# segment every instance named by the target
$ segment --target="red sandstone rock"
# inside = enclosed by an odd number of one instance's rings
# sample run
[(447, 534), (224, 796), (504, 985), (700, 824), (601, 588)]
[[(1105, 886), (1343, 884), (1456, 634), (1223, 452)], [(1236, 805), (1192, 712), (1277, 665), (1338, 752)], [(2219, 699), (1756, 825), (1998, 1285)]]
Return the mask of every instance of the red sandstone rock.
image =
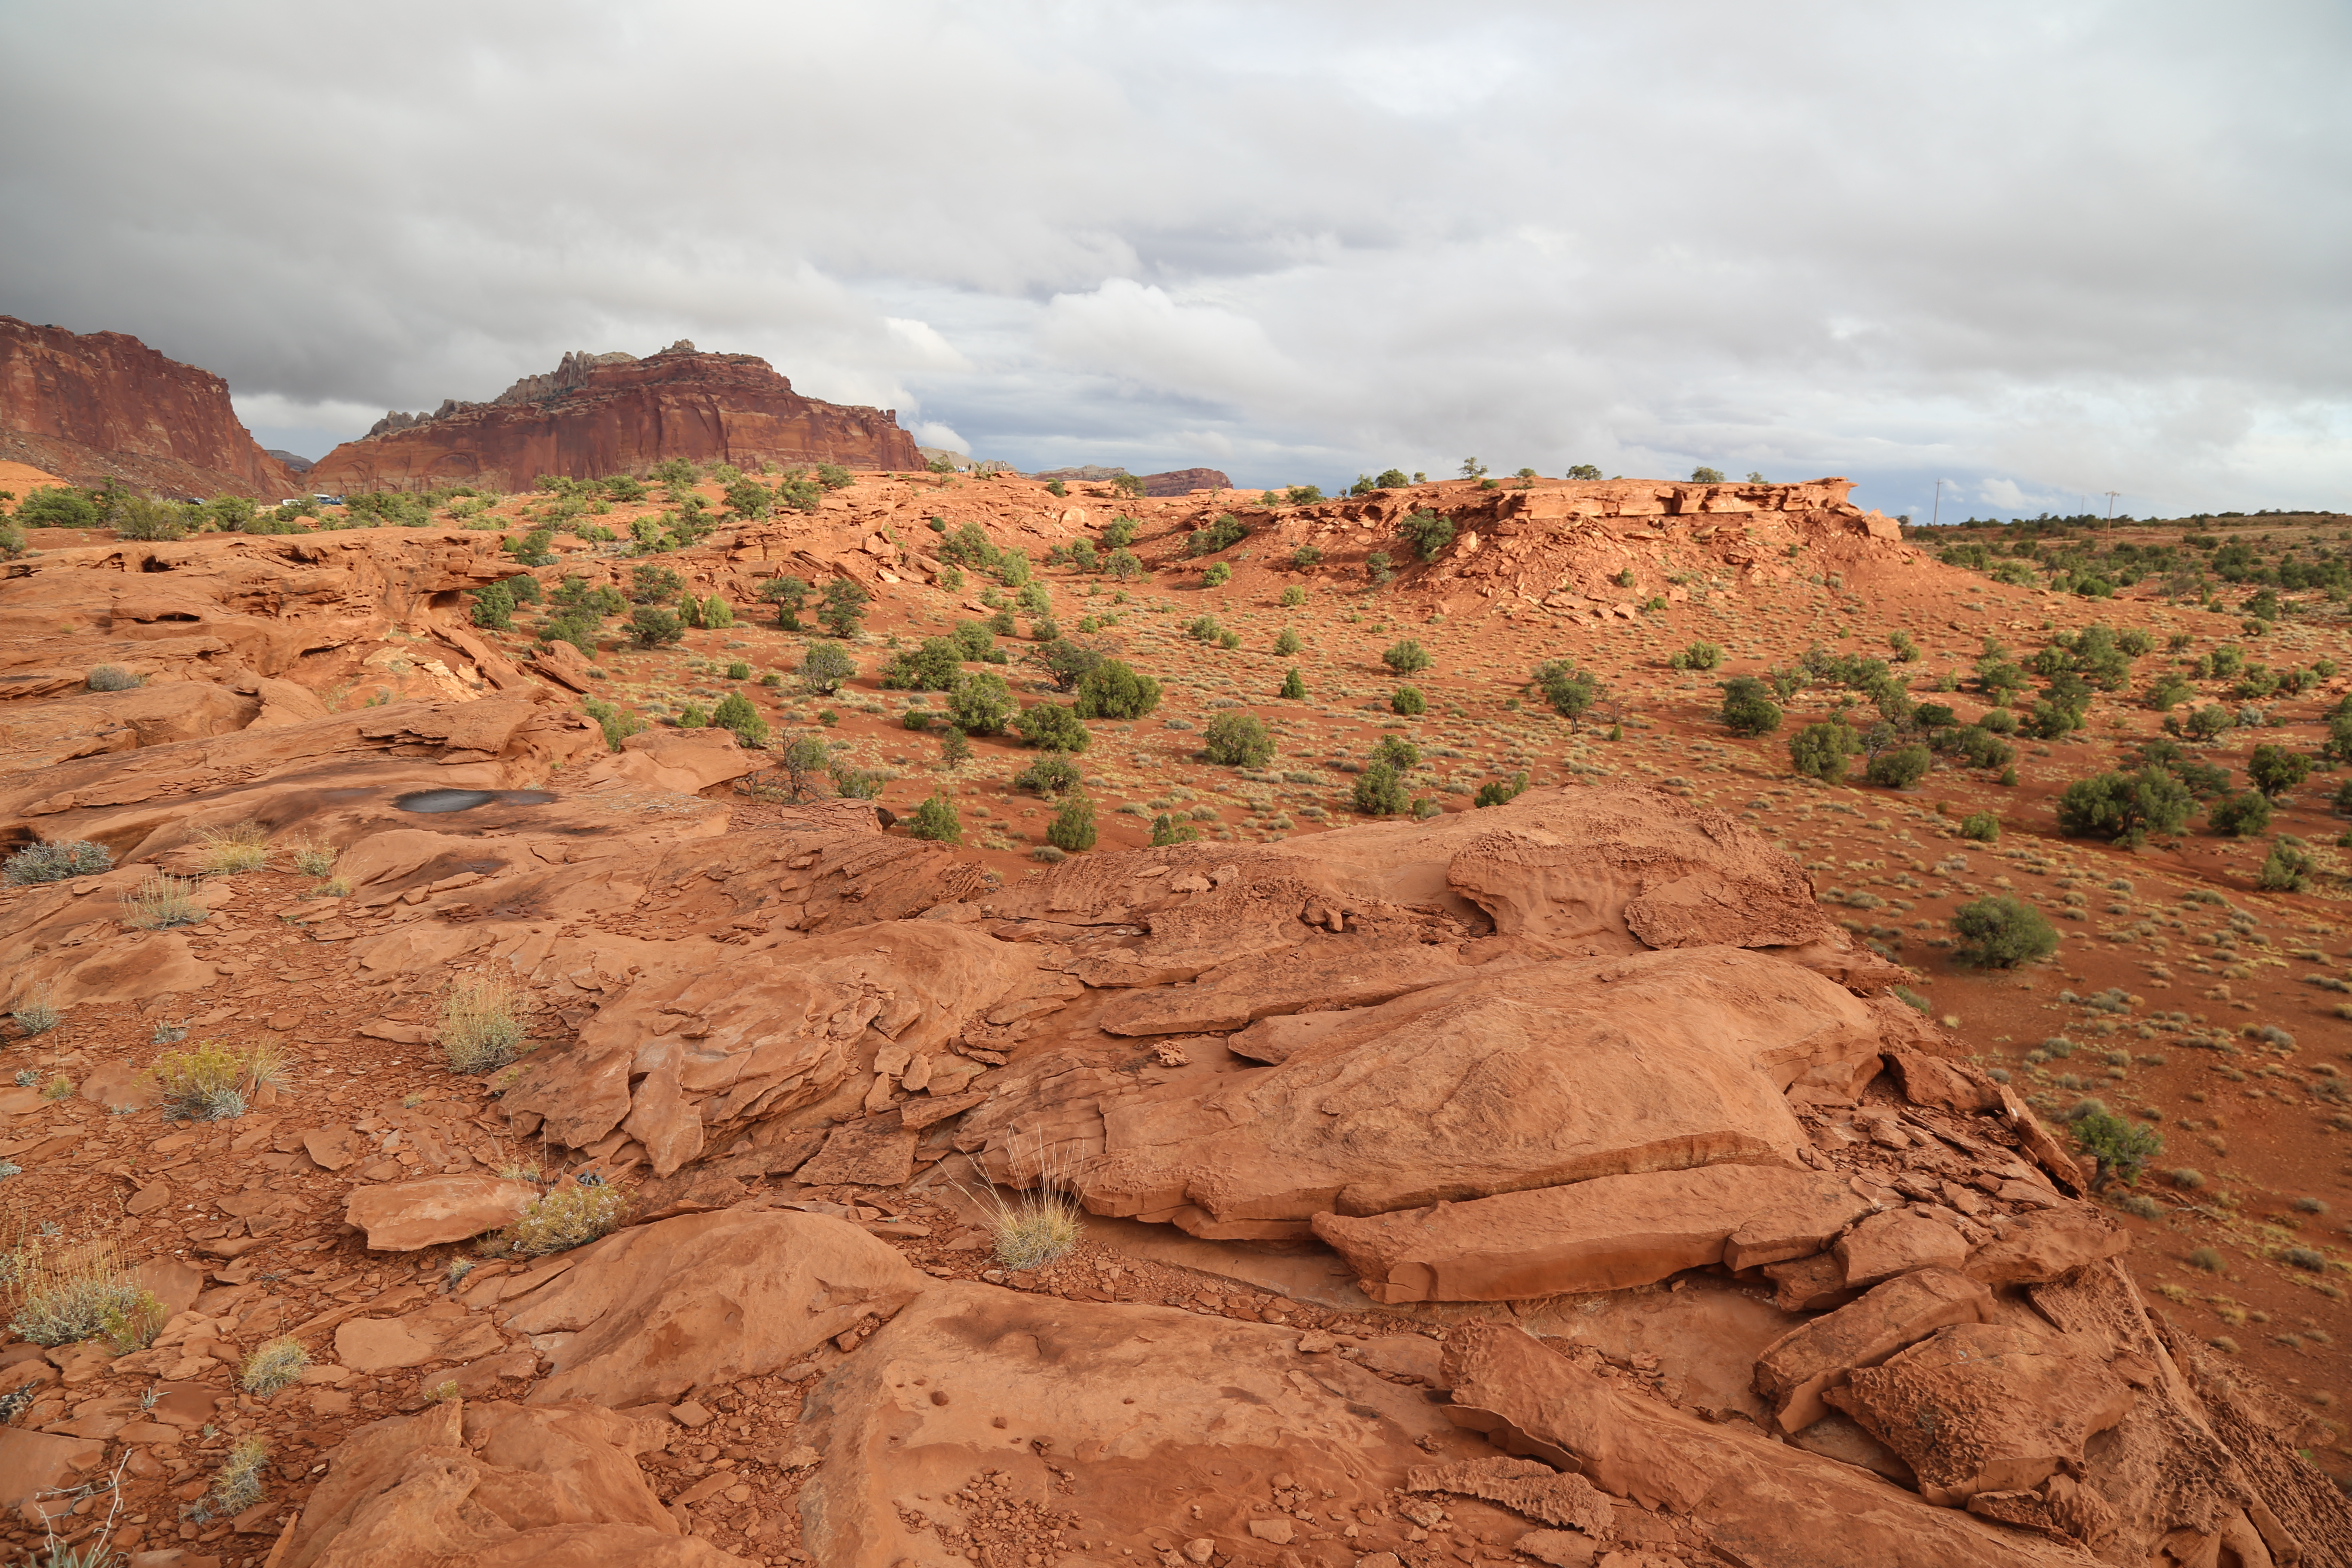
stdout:
[(261, 450), (235, 415), (226, 383), (210, 373), (172, 360), (124, 333), (81, 333), (0, 315), (0, 455), (34, 464), (79, 485), (95, 487), (111, 477), (177, 496), (206, 499), (224, 491), (274, 500), (310, 490), (284, 465)]
[(1764, 1350), (1756, 1362), (1755, 1389), (1773, 1403), (1781, 1431), (1797, 1432), (1828, 1414), (1822, 1394), (1857, 1368), (1872, 1366), (1947, 1324), (1990, 1321), (1993, 1300), (1983, 1286), (1948, 1270), (1928, 1268), (1887, 1281), (1846, 1305), (1799, 1326)]
[(2013, 1223), (2008, 1234), (1974, 1249), (1963, 1267), (1970, 1277), (1992, 1286), (2053, 1279), (2084, 1265), (2123, 1255), (2131, 1247), (2131, 1234), (2095, 1211), (2071, 1205), (2060, 1210), (2021, 1217)]
[(1895, 1209), (1874, 1215), (1839, 1239), (1833, 1251), (1845, 1270), (1844, 1285), (1853, 1289), (1865, 1289), (1895, 1276), (1924, 1268), (1957, 1270), (1964, 1265), (1969, 1251), (1968, 1239), (1950, 1225), (1911, 1209)]
[(1602, 1491), (1691, 1520), (1726, 1559), (1762, 1568), (2048, 1568), (2079, 1560), (2058, 1547), (1923, 1501), (1863, 1470), (1693, 1417), (1582, 1370), (1518, 1329), (1473, 1322), (1456, 1326), (1448, 1337), (1447, 1365), (1454, 1394), (1447, 1415), (1507, 1448), (1578, 1468)]
[(509, 1225), (539, 1196), (536, 1187), (491, 1176), (458, 1174), (354, 1188), (346, 1205), (345, 1223), (362, 1227), (372, 1250), (405, 1251), (462, 1240)]
[(831, 463), (855, 468), (918, 471), (924, 466), (911, 436), (897, 426), (894, 411), (832, 405), (794, 393), (789, 380), (752, 355), (694, 353), (689, 347), (625, 363), (574, 363), (539, 397), (449, 407), (447, 412), (335, 447), (304, 477), (310, 489), (325, 491), (409, 489), (461, 482), (504, 491), (529, 489), (540, 475), (591, 478), (644, 470), (669, 458), (730, 462), (756, 470), (760, 463)]
[(777, 1371), (867, 1319), (887, 1319), (930, 1283), (885, 1244), (840, 1220), (788, 1211), (732, 1211), (685, 1215), (623, 1231), (568, 1257), (554, 1277), (509, 1298), (501, 1309), (507, 1327), (523, 1334), (571, 1336), (547, 1352), (552, 1369), (530, 1395), (534, 1405), (583, 1397), (612, 1408), (671, 1399), (696, 1386)]
[(1826, 1401), (1854, 1417), (1912, 1466), (1923, 1498), (1944, 1506), (1961, 1506), (1980, 1491), (2029, 1491), (2062, 1470), (2077, 1477), (2083, 1472), (2084, 1442), (2123, 1420), (2135, 1403), (2132, 1388), (2100, 1362), (2074, 1353), (2042, 1335), (1991, 1323), (1966, 1322), (1947, 1326), (1875, 1367), (1857, 1367), (1845, 1386), (1826, 1390)]
[(1558, 1293), (1616, 1289), (1662, 1279), (1684, 1269), (1724, 1262), (1733, 1247), (1759, 1263), (1822, 1247), (1871, 1207), (1838, 1175), (1745, 1163), (1619, 1175), (1360, 1219), (1329, 1214), (1315, 1215), (1314, 1232), (1348, 1259), (1366, 1294), (1380, 1301), (1523, 1300)]

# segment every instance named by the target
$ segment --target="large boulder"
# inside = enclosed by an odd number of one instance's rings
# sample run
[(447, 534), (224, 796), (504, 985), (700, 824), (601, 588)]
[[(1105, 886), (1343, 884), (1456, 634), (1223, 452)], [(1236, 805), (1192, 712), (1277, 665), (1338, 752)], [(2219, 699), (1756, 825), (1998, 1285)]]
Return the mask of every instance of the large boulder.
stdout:
[(1756, 1391), (1771, 1402), (1781, 1431), (1795, 1433), (1829, 1415), (1823, 1393), (1858, 1368), (1870, 1367), (1948, 1324), (1990, 1321), (1994, 1310), (1991, 1294), (1980, 1284), (1949, 1269), (1927, 1268), (1886, 1281), (1851, 1302), (1798, 1326), (1762, 1352), (1756, 1363)]

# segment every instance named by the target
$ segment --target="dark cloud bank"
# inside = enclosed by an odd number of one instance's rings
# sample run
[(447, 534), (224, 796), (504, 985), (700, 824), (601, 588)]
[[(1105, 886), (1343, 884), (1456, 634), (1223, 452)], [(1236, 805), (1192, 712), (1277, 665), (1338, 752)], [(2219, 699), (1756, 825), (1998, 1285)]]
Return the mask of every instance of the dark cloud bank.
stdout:
[(2074, 509), (2113, 489), (2129, 511), (2352, 501), (2352, 13), (2336, 5), (1660, 5), (1024, 4), (441, 5), (97, 4), (2, 7), (0, 310), (84, 330), (120, 329), (227, 376), (265, 442), (314, 451), (394, 407), (488, 395), (573, 348), (650, 351), (677, 337), (767, 356), (813, 395), (892, 406), (924, 437), (1030, 465), (1216, 466), (1246, 483), (1340, 480), (1390, 464), (1443, 471), (1471, 452), (1496, 467), (1858, 476), (1865, 501), (1925, 515), (1937, 477), (1948, 513)]

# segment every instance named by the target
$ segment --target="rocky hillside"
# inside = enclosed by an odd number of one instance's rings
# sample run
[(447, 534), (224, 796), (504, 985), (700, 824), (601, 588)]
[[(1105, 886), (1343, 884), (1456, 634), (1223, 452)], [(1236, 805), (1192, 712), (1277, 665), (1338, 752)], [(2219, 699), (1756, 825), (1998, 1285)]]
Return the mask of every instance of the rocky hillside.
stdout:
[(829, 404), (796, 394), (789, 380), (752, 355), (700, 353), (683, 342), (643, 360), (625, 353), (568, 354), (553, 374), (524, 378), (488, 404), (446, 402), (431, 415), (389, 414), (366, 437), (328, 452), (306, 476), (311, 489), (330, 492), (423, 489), (461, 483), (504, 492), (529, 489), (542, 474), (583, 479), (643, 470), (669, 458), (739, 465), (827, 463), (853, 468), (908, 471), (923, 467), (911, 436), (898, 426), (894, 411)]
[(227, 492), (275, 501), (303, 488), (285, 465), (260, 448), (235, 415), (226, 384), (217, 375), (169, 359), (125, 333), (79, 333), (0, 315), (0, 459), (26, 464), (82, 486), (97, 487), (110, 479), (160, 494), (203, 499)]
[[(1203, 563), (1328, 542), (1283, 582), (1339, 606), (1492, 599), (1596, 642), (1623, 624), (1601, 589), (1712, 573), (1712, 614), (1810, 586), (1769, 577), (1790, 550), (1897, 578), (1948, 579), (1822, 487), (1444, 487), (1249, 514), (1250, 537), (1196, 556), (1197, 504), (1151, 502), (1135, 536), (1159, 579), (1039, 576), (1167, 682), (1152, 722), (1093, 721), (1080, 791), (1169, 790), (1168, 842), (1034, 856), (909, 833), (920, 792), (992, 826), (1024, 812), (1037, 752), (975, 723), (976, 761), (820, 783), (779, 766), (803, 736), (859, 764), (935, 719), (875, 674), (949, 624), (985, 548), (1070, 557), (1118, 514), (1022, 481), (877, 479), (648, 555), (583, 539), (528, 573), (542, 595), (697, 606), (684, 651), (473, 624), (518, 573), (498, 533), (437, 527), (62, 543), (0, 566), (0, 839), (15, 858), (0, 905), (15, 1087), (0, 1090), (7, 1327), (0, 1336), (0, 1494), (10, 1546), (100, 1541), (153, 1567), (472, 1562), (1402, 1568), (1511, 1563), (1626, 1568), (2322, 1563), (2352, 1561), (2352, 1508), (2306, 1457), (2318, 1426), (2139, 1283), (2169, 1235), (2104, 1200), (2067, 1134), (1899, 988), (1929, 983), (1829, 908), (1745, 785), (1719, 808), (1678, 775), (1645, 786), (1579, 762), (1493, 804), (1283, 828), (1181, 810), (1209, 795), (1192, 726), (1245, 705), (1142, 623)], [(828, 690), (787, 691), (768, 582), (856, 583), (874, 625), (837, 635), (867, 668)], [(775, 734), (679, 722), (628, 733), (574, 703), (721, 679)], [(1457, 540), (1375, 597), (1363, 562), (1419, 511), (1453, 520)], [(1437, 702), (1520, 723), (1517, 671), (1498, 684), (1425, 674)], [(1878, 804), (1854, 833), (1882, 857), (1938, 814)], [(1294, 752), (1251, 781), (1312, 781), (1305, 739), (1265, 700)], [(1447, 615), (1420, 634), (1466, 662)]]

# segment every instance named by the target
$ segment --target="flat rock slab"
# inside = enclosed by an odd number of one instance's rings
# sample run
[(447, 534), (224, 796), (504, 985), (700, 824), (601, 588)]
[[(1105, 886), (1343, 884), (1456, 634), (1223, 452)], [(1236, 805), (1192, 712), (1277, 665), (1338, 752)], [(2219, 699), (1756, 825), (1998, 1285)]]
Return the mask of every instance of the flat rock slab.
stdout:
[(348, 1198), (345, 1221), (364, 1230), (371, 1250), (407, 1251), (463, 1240), (510, 1225), (541, 1195), (535, 1185), (483, 1175), (458, 1174), (358, 1188)]
[(530, 1395), (534, 1405), (585, 1398), (612, 1408), (675, 1401), (688, 1389), (772, 1372), (798, 1362), (825, 1340), (895, 1313), (931, 1282), (886, 1244), (843, 1220), (796, 1212), (730, 1210), (688, 1215), (625, 1229), (582, 1249), (571, 1267), (502, 1303), (505, 1326), (518, 1333), (567, 1336), (546, 1351), (553, 1368)]
[(1839, 1240), (1833, 1251), (1844, 1268), (1844, 1285), (1851, 1289), (1865, 1289), (1899, 1275), (1920, 1269), (1960, 1270), (1970, 1250), (1967, 1238), (1950, 1224), (1913, 1210), (1895, 1209), (1873, 1215)]
[(1772, 1403), (1781, 1431), (1796, 1433), (1830, 1414), (1822, 1393), (1858, 1368), (1873, 1366), (1948, 1324), (1990, 1321), (1994, 1309), (1991, 1294), (1983, 1285), (1952, 1270), (1930, 1268), (1888, 1280), (1851, 1302), (1796, 1328), (1764, 1350), (1756, 1362), (1755, 1387)]
[(1988, 1523), (1958, 1510), (1937, 1507), (1861, 1469), (1739, 1431), (1741, 1424), (1710, 1425), (1587, 1371), (1517, 1329), (1475, 1322), (1457, 1326), (1449, 1335), (1447, 1363), (1454, 1393), (1448, 1415), (1507, 1448), (1576, 1466), (1600, 1489), (1650, 1509), (1688, 1517), (1723, 1558), (1756, 1568), (2075, 1568), (2084, 1561), (2074, 1549)]
[(899, 1186), (912, 1177), (914, 1154), (921, 1134), (915, 1129), (901, 1126), (894, 1116), (878, 1127), (855, 1121), (834, 1130), (820, 1151), (800, 1166), (795, 1178), (807, 1186), (853, 1185)]
[(1842, 1176), (1801, 1169), (1726, 1164), (1621, 1175), (1360, 1219), (1337, 1215), (1317, 1215), (1314, 1232), (1356, 1268), (1363, 1292), (1381, 1302), (1523, 1300), (1554, 1294), (1603, 1291), (1654, 1282), (1689, 1268), (1728, 1262), (1736, 1268), (1819, 1251), (1873, 1208)]
[[(1404, 1485), (1410, 1468), (1492, 1452), (1449, 1426), (1424, 1390), (1392, 1384), (1331, 1354), (1300, 1352), (1297, 1331), (1148, 1306), (1073, 1301), (969, 1283), (935, 1285), (811, 1391), (801, 1431), (824, 1458), (800, 1494), (807, 1549), (818, 1563), (1019, 1563), (1034, 1546), (961, 1511), (950, 1495), (981, 1470), (1001, 1471), (1010, 1498), (1082, 1515), (1098, 1544), (1065, 1563), (1158, 1563), (1152, 1540), (1208, 1539), (1215, 1559), (1273, 1565), (1284, 1539), (1304, 1545), (1332, 1510), (1354, 1516)], [(1314, 1562), (1349, 1562), (1404, 1543), (1401, 1520), (1366, 1529), (1343, 1558), (1318, 1550)], [(1291, 1500), (1310, 1500), (1316, 1523), (1269, 1506), (1276, 1477)]]

